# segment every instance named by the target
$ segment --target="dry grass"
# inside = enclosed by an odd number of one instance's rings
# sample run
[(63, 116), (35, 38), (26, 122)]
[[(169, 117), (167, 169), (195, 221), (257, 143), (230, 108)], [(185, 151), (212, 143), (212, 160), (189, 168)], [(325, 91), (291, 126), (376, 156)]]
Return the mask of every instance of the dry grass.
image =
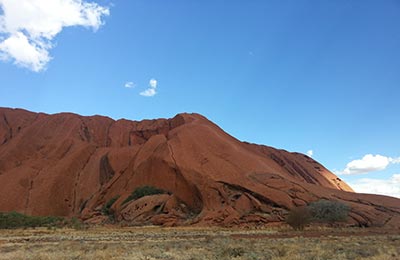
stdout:
[(212, 259), (258, 259), (262, 260), (275, 259), (281, 260), (312, 259), (374, 259), (378, 260), (393, 259), (400, 259), (400, 232), (393, 231), (360, 229), (342, 229), (316, 228), (302, 232), (296, 232), (283, 228), (275, 228), (256, 230), (205, 228), (165, 228), (151, 227), (129, 228), (110, 228), (102, 227), (85, 230), (61, 229), (55, 230), (41, 229), (19, 230), (0, 230), (0, 259), (144, 259), (175, 259), (179, 260)]

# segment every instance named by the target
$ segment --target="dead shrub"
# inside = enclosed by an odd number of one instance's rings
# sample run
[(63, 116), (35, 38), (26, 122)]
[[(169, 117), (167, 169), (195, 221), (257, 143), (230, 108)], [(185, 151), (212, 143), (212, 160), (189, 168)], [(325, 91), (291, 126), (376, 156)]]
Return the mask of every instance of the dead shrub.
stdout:
[(288, 224), (295, 230), (303, 230), (305, 226), (311, 222), (311, 215), (310, 210), (306, 207), (296, 207), (298, 208), (293, 208), (289, 213), (285, 220), (287, 224)]

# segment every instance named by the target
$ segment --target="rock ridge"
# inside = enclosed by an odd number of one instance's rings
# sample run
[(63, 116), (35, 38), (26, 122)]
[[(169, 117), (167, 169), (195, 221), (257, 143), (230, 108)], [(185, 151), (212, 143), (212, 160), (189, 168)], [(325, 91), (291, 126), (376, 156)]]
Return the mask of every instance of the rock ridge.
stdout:
[[(101, 116), (82, 116), (70, 113), (62, 113), (51, 115), (18, 109), (0, 108), (0, 211), (15, 211), (35, 215), (75, 216), (91, 223), (102, 223), (111, 220), (102, 209), (110, 200), (116, 198), (110, 209), (115, 220), (128, 225), (154, 224), (167, 226), (186, 225), (249, 226), (280, 224), (291, 208), (306, 205), (319, 199), (328, 199), (340, 201), (352, 207), (348, 225), (400, 228), (400, 200), (392, 197), (354, 193), (348, 185), (318, 162), (306, 155), (240, 141), (231, 136), (202, 115), (183, 113), (169, 119), (161, 119), (134, 121), (123, 119), (116, 120)], [(124, 202), (134, 190), (144, 186), (151, 186), (166, 192)]]

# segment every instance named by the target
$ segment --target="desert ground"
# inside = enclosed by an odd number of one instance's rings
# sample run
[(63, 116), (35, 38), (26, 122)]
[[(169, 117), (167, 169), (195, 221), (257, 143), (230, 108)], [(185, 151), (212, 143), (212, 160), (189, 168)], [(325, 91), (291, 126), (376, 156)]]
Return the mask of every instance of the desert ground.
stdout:
[(137, 259), (142, 260), (165, 259), (249, 259), (258, 259), (262, 260), (275, 259), (287, 260), (291, 259), (369, 259), (384, 260), (400, 259), (400, 230), (389, 230), (369, 228), (335, 228), (317, 227), (307, 228), (303, 231), (295, 231), (285, 227), (271, 227), (263, 229), (235, 229), (192, 227), (166, 228), (154, 227), (97, 227), (82, 230), (70, 229), (54, 229), (40, 228), (32, 229), (0, 230), (0, 259)]

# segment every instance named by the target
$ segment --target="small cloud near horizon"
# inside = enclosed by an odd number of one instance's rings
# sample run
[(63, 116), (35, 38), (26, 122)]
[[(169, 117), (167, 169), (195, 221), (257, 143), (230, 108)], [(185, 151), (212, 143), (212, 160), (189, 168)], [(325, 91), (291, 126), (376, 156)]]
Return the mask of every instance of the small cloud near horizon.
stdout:
[(157, 94), (156, 87), (157, 89), (158, 81), (155, 79), (153, 78), (149, 80), (149, 88), (139, 93), (141, 95), (147, 97), (152, 97)]
[(390, 164), (396, 164), (400, 163), (400, 158), (393, 158), (380, 155), (379, 154), (375, 155), (370, 154), (366, 154), (363, 158), (351, 161), (347, 164), (344, 170), (340, 171), (336, 171), (335, 174), (342, 175), (348, 175), (365, 174), (370, 172), (379, 171), (385, 170)]
[(314, 156), (313, 155), (313, 150), (309, 150), (305, 153), (310, 157)]
[(11, 61), (16, 65), (37, 72), (45, 70), (48, 63), (52, 58), (49, 52), (54, 47), (53, 40), (65, 27), (80, 26), (87, 28), (91, 28), (95, 31), (103, 24), (102, 17), (109, 15), (109, 9), (93, 2), (87, 2), (84, 0), (28, 0), (0, 0), (0, 60), (7, 62)]

